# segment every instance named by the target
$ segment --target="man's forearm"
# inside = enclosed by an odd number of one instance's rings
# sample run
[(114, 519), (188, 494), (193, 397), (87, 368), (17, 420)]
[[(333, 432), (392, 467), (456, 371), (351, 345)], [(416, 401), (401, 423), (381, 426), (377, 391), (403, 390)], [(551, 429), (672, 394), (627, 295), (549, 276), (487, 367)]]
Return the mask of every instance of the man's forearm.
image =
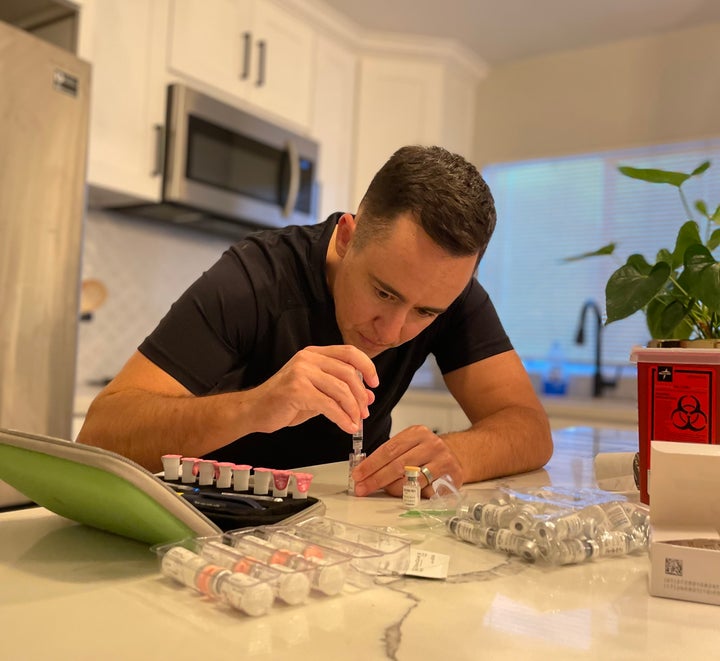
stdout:
[(467, 430), (442, 434), (441, 437), (458, 458), (462, 466), (464, 482), (474, 482), (538, 469), (545, 465), (552, 455), (553, 447), (549, 424), (546, 414), (531, 407), (513, 407), (499, 411), (477, 423)]
[[(152, 471), (161, 470), (161, 455), (168, 453), (180, 453), (186, 456), (202, 456), (252, 431), (249, 418), (246, 429), (242, 429), (243, 393), (230, 393), (202, 397), (161, 395), (137, 389), (129, 389), (99, 395), (91, 406), (78, 438), (78, 442), (111, 450), (129, 458)], [(228, 422), (229, 411), (233, 411), (233, 425)]]

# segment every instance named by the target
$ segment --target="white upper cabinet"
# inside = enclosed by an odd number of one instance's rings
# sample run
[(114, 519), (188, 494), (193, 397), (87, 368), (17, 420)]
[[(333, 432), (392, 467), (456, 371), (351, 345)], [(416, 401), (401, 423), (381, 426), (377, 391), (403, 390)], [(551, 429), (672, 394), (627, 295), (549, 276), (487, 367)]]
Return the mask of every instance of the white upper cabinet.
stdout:
[(135, 0), (128, 2), (101, 0), (83, 0), (81, 4), (78, 40), (78, 55), (92, 64), (90, 128), (87, 181), (91, 186), (91, 204), (116, 204), (136, 199), (155, 200), (159, 197), (161, 180), (158, 161), (158, 142), (165, 115), (165, 97), (162, 58), (165, 19), (164, 0)]
[(374, 174), (396, 149), (409, 144), (439, 145), (472, 159), (474, 132), (475, 96), (479, 77), (477, 73), (446, 56), (431, 54), (391, 54), (385, 46), (379, 54), (368, 51), (361, 57), (360, 76), (357, 99), (356, 165), (355, 174), (354, 201), (359, 202)]
[(289, 14), (265, 0), (260, 0), (256, 5), (254, 34), (257, 34), (255, 49), (259, 71), (251, 83), (250, 100), (261, 108), (285, 118), (305, 128), (309, 127), (311, 122), (313, 79), (314, 68), (313, 64), (315, 33), (297, 17)]
[(259, 108), (306, 129), (310, 126), (313, 76), (314, 31), (303, 20), (268, 0), (214, 0), (211, 4), (204, 0), (171, 0), (169, 18), (169, 41), (168, 66), (171, 73), (190, 80), (209, 92), (215, 92), (248, 102)]
[(357, 102), (357, 124), (355, 186), (355, 202), (359, 203), (374, 174), (393, 152), (400, 147), (409, 144), (433, 144), (440, 139), (443, 102), (439, 94), (442, 82), (440, 66), (433, 63), (425, 63), (406, 58), (394, 58), (383, 55), (366, 55), (361, 59), (359, 92)]
[(170, 72), (196, 79), (200, 82), (239, 96), (250, 79), (253, 4), (236, 0), (214, 0), (210, 4), (204, 0), (171, 0), (169, 15), (169, 41), (168, 64)]
[(312, 137), (321, 145), (318, 172), (320, 186), (319, 219), (324, 219), (331, 213), (338, 211), (354, 212), (352, 196), (352, 173), (354, 166), (354, 144), (353, 140), (355, 113), (355, 88), (358, 56), (335, 39), (317, 36), (315, 67), (316, 71), (311, 131)]

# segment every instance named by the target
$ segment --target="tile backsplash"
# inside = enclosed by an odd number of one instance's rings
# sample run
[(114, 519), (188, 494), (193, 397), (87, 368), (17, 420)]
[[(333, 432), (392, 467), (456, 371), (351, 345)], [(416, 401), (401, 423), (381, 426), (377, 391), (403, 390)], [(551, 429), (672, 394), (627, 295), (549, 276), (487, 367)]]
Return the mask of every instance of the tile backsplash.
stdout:
[(216, 261), (233, 240), (170, 225), (166, 225), (99, 210), (89, 210), (86, 219), (82, 271), (83, 279), (93, 278), (102, 281), (109, 292), (104, 304), (94, 313), (92, 320), (80, 323), (77, 370), (77, 386), (113, 377), (119, 370), (148, 333), (152, 331), (174, 301), (199, 275)]

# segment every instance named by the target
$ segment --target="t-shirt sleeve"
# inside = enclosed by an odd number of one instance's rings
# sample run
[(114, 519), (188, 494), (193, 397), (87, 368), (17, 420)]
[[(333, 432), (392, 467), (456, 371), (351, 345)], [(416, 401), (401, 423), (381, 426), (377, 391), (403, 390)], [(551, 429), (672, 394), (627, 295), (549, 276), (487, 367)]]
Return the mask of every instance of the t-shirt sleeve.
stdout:
[(504, 329), (489, 295), (476, 279), (473, 279), (463, 293), (443, 316), (442, 323), (433, 343), (432, 351), (436, 358), (440, 371), (444, 374), (500, 353), (514, 349)]
[(252, 347), (257, 327), (257, 308), (252, 283), (246, 276), (245, 268), (233, 251), (229, 249), (209, 270), (204, 273), (181, 295), (158, 325), (138, 348), (142, 354), (197, 395), (208, 393), (238, 363), (244, 347)]

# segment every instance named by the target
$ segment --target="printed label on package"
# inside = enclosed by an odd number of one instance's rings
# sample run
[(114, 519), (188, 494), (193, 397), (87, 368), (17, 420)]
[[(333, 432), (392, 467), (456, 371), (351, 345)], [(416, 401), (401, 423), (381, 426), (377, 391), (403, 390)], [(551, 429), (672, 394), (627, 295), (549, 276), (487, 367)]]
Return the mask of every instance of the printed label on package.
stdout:
[(650, 389), (651, 421), (651, 439), (658, 440), (705, 443), (713, 443), (714, 420), (712, 404), (714, 400), (714, 369), (682, 367), (670, 365), (659, 365), (652, 368)]

